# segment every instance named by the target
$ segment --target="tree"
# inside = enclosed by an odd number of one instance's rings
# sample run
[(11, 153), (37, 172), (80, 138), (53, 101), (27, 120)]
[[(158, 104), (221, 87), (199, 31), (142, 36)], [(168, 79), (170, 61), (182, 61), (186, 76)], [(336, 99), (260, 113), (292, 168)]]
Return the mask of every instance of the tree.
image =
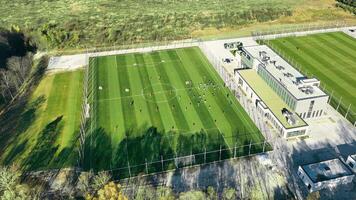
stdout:
[(205, 194), (201, 191), (190, 191), (186, 192), (180, 193), (179, 198), (179, 200), (205, 200), (206, 198)]
[(207, 199), (210, 200), (217, 200), (218, 198), (217, 194), (213, 187), (209, 186), (207, 189)]
[(95, 177), (94, 175), (93, 182), (93, 187), (91, 187), (95, 190), (98, 190), (104, 186), (104, 185), (108, 183), (111, 178), (111, 175), (107, 172), (99, 172)]
[(156, 191), (155, 190), (152, 186), (148, 185), (146, 186), (138, 186), (138, 188), (135, 196), (135, 200), (153, 200), (157, 199), (156, 195)]
[(16, 170), (14, 166), (10, 168), (6, 167), (1, 167), (0, 170), (0, 191), (4, 193), (4, 195), (9, 196), (14, 196), (16, 192), (16, 185), (18, 184), (19, 176), (20, 178), (20, 173)]
[(253, 187), (251, 192), (250, 194), (250, 198), (256, 200), (262, 200), (264, 199), (264, 195), (262, 190), (261, 189), (261, 188), (256, 185), (256, 186)]
[(93, 172), (91, 171), (87, 172), (82, 172), (79, 177), (78, 180), (77, 187), (79, 191), (83, 194), (84, 194), (90, 190), (90, 180), (91, 180), (93, 176)]
[(116, 184), (113, 182), (109, 182), (109, 183), (99, 190), (98, 190), (94, 196), (92, 196), (88, 194), (85, 198), (85, 199), (90, 200), (108, 200), (106, 199), (115, 200), (127, 200), (128, 198), (122, 193), (120, 184)]
[(157, 199), (162, 200), (174, 200), (175, 198), (174, 194), (171, 188), (167, 187), (164, 187), (162, 186), (157, 188)]
[(40, 187), (32, 186), (30, 186), (26, 184), (21, 184), (20, 181), (21, 172), (14, 166), (10, 167), (0, 167), (0, 199), (3, 200), (24, 200), (31, 199), (35, 200), (40, 199), (41, 189)]
[(225, 200), (235, 200), (236, 198), (236, 190), (233, 188), (225, 188), (222, 195), (222, 199)]

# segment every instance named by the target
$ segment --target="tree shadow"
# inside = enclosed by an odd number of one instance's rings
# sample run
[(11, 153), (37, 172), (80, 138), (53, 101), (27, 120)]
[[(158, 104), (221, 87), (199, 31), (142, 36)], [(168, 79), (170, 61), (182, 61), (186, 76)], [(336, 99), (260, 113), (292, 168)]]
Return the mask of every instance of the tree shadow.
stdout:
[(35, 144), (30, 153), (22, 164), (24, 170), (28, 171), (37, 170), (50, 167), (51, 163), (51, 162), (54, 158), (57, 151), (59, 147), (59, 145), (55, 145), (56, 141), (56, 139), (61, 131), (63, 127), (60, 123), (62, 120), (63, 116), (59, 116), (54, 120), (46, 125), (46, 126), (41, 132)]
[(0, 117), (0, 127), (1, 132), (0, 137), (0, 145), (1, 143), (0, 151), (2, 152), (9, 148), (8, 145), (11, 143), (16, 145), (12, 148), (10, 152), (5, 159), (4, 164), (9, 164), (13, 161), (16, 156), (24, 151), (28, 141), (23, 142), (19, 144), (16, 144), (18, 137), (28, 129), (33, 123), (36, 120), (37, 116), (36, 112), (46, 100), (44, 96), (38, 96), (33, 102), (29, 103), (26, 107), (24, 106), (17, 107), (6, 113)]

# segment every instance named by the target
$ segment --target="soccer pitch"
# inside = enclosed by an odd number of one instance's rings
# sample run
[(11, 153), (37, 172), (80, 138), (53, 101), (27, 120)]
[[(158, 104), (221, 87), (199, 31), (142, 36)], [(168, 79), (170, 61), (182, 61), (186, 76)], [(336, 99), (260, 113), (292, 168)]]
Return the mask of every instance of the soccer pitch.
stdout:
[[(84, 165), (86, 169), (105, 170), (123, 168), (131, 166), (130, 173), (153, 172), (174, 168), (174, 158), (207, 151), (217, 150), (215, 154), (204, 157), (204, 162), (208, 162), (231, 157), (233, 152), (229, 150), (224, 151), (222, 156), (220, 149), (240, 147), (235, 154), (239, 156), (262, 151), (264, 138), (241, 106), (202, 53), (198, 47), (170, 50), (90, 58), (91, 82), (93, 95), (92, 103), (91, 129), (86, 139), (85, 161)], [(159, 163), (148, 167), (143, 164), (162, 160), (171, 159), (169, 162)], [(257, 143), (250, 149), (242, 146)], [(203, 159), (195, 157), (195, 164)]]
[(355, 39), (341, 32), (335, 32), (331, 33), (325, 33), (299, 37), (289, 37), (276, 39), (267, 41), (269, 45), (278, 52), (282, 52), (282, 56), (286, 57), (296, 63), (300, 67), (302, 72), (307, 72), (308, 76), (312, 74), (322, 82), (323, 86), (326, 85), (326, 89), (329, 95), (332, 96), (331, 105), (336, 108), (338, 107), (340, 99), (341, 97), (341, 103), (338, 110), (341, 114), (345, 115), (350, 105), (350, 108), (347, 117), (353, 124), (356, 120), (356, 41)]

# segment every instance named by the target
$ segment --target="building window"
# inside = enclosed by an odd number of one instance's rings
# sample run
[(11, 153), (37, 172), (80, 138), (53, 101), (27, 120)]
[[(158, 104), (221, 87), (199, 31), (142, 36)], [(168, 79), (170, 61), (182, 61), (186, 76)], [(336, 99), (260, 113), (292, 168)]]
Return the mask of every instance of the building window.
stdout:
[(320, 117), (322, 115), (323, 111), (324, 110), (320, 110)]
[(313, 119), (315, 115), (315, 111), (313, 111), (312, 117)]
[(311, 115), (315, 101), (313, 101), (315, 100), (311, 101), (309, 107), (307, 115), (307, 118), (310, 118), (311, 116)]
[(315, 116), (318, 117), (319, 115), (319, 110), (317, 111)]

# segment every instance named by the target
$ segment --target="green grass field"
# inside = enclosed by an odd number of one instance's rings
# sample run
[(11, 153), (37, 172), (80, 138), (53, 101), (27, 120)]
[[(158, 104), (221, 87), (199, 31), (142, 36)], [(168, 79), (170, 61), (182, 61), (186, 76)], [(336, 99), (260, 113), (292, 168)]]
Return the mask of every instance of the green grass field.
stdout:
[[(149, 162), (160, 161), (162, 155), (165, 159), (197, 153), (214, 150), (224, 149), (258, 142), (263, 142), (264, 138), (228, 88), (224, 87), (223, 82), (198, 47), (180, 49), (142, 53), (90, 58), (90, 67), (96, 77), (92, 77), (94, 97), (92, 107), (95, 111), (92, 117), (92, 133), (87, 137), (85, 167), (98, 170), (113, 169), (142, 164)], [(145, 166), (141, 165), (131, 169), (131, 173), (144, 172)], [(159, 171), (162, 167), (160, 162), (157, 166), (150, 166), (149, 172)], [(209, 155), (208, 161), (220, 159), (221, 155)], [(252, 147), (254, 152), (261, 151), (262, 143)], [(163, 169), (172, 168), (173, 160), (164, 164)], [(236, 152), (240, 155), (247, 155), (246, 148), (242, 148)], [(225, 151), (223, 157), (227, 159), (232, 152)]]
[(350, 111), (347, 117), (353, 124), (356, 120), (356, 39), (353, 38), (341, 32), (333, 32), (300, 37), (290, 37), (277, 39), (268, 41), (270, 46), (280, 52), (282, 52), (282, 56), (286, 56), (301, 67), (301, 71), (311, 76), (313, 75), (321, 81), (323, 85), (326, 85), (327, 92), (332, 96), (331, 105), (336, 108), (337, 108), (340, 99), (342, 96), (342, 103), (338, 110), (342, 114), (346, 114), (348, 108), (351, 103), (351, 113)]
[[(78, 143), (77, 141), (80, 118), (82, 98), (82, 88), (83, 70), (76, 71), (46, 75), (41, 81), (30, 98), (24, 109), (19, 113), (10, 113), (4, 116), (2, 123), (10, 123), (10, 129), (1, 133), (0, 137), (1, 151), (0, 162), (4, 165), (17, 164), (25, 170), (35, 170), (76, 166), (78, 153), (77, 148)], [(3, 127), (8, 126), (8, 124), (2, 124)], [(10, 122), (6, 122), (6, 120), (11, 120)]]

